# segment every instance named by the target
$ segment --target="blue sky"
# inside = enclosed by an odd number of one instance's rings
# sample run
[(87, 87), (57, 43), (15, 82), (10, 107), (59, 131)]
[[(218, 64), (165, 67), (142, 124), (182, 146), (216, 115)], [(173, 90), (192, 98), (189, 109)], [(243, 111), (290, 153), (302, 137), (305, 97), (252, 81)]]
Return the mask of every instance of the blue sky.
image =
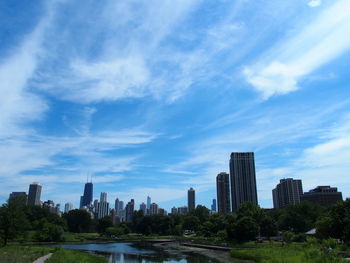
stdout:
[(255, 151), (259, 205), (272, 208), (271, 191), (281, 178), (290, 177), (302, 179), (305, 192), (318, 185), (337, 186), (345, 198), (350, 196), (350, 92), (349, 88), (350, 44), (350, 2), (346, 0), (324, 0), (266, 1), (238, 0), (232, 1), (176, 0), (119, 1), (113, 0), (57, 1), (0, 1), (0, 156), (0, 203), (4, 202), (11, 191), (27, 191), (29, 183), (37, 181), (43, 185), (42, 200), (52, 199), (58, 203), (73, 202), (77, 207), (87, 175), (93, 176), (94, 198), (98, 198), (101, 191), (107, 192), (110, 203), (117, 197), (125, 201), (134, 198), (137, 204), (145, 201), (148, 194), (165, 209), (186, 204), (187, 188), (195, 187), (197, 203), (208, 206), (216, 195), (215, 178), (219, 172), (228, 171), (229, 154), (234, 151)]

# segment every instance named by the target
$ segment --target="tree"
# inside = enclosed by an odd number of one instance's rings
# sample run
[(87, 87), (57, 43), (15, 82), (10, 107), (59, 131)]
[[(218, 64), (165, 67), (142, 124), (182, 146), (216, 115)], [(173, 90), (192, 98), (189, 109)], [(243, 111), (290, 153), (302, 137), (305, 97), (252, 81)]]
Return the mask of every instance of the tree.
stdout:
[(111, 227), (113, 226), (112, 221), (112, 220), (111, 216), (106, 216), (98, 220), (97, 231), (100, 233), (105, 233), (107, 228)]
[(185, 230), (197, 231), (198, 228), (200, 224), (198, 217), (189, 215), (189, 216), (184, 217), (183, 228)]
[(79, 233), (88, 232), (90, 231), (90, 226), (92, 222), (91, 217), (91, 216), (87, 211), (75, 209), (70, 211), (66, 214), (65, 213), (64, 217), (67, 221), (68, 230), (71, 232)]
[(209, 217), (210, 213), (209, 209), (204, 206), (200, 205), (199, 205), (189, 213), (191, 214), (189, 215), (197, 216), (200, 222), (200, 223), (204, 223)]
[(259, 234), (259, 226), (256, 222), (252, 217), (244, 216), (240, 218), (239, 218), (233, 227), (230, 238), (232, 238), (239, 241), (246, 241), (255, 240), (257, 235)]
[(14, 197), (10, 199), (9, 198), (8, 202), (0, 207), (0, 235), (4, 245), (6, 245), (9, 240), (17, 237), (24, 232), (23, 230), (29, 225), (24, 212), (25, 204), (23, 201), (22, 197)]
[(63, 237), (63, 233), (64, 231), (62, 227), (58, 225), (48, 222), (49, 221), (45, 218), (41, 219), (39, 224), (40, 226), (39, 230), (36, 231), (36, 239), (39, 241), (46, 241), (44, 242), (53, 241), (62, 241)]

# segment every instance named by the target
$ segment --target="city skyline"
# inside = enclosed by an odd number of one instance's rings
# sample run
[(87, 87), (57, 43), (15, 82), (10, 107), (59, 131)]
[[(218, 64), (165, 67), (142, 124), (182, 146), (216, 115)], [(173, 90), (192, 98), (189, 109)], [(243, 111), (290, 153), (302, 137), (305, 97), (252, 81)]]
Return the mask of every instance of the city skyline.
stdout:
[[(346, 0), (253, 1), (249, 0), (207, 2), (197, 0), (189, 1), (140, 1), (137, 6), (133, 2), (102, 0), (98, 2), (60, 1), (1, 1), (0, 44), (0, 93), (0, 153), (3, 158), (0, 170), (0, 203), (5, 203), (10, 192), (27, 192), (29, 183), (38, 182), (42, 185), (41, 199), (63, 204), (73, 202), (74, 207), (78, 207), (87, 174), (93, 180), (95, 195), (107, 191), (110, 205), (117, 196), (126, 203), (132, 198), (143, 203), (148, 194), (155, 202), (169, 211), (172, 206), (186, 206), (187, 190), (192, 186), (196, 191), (196, 203), (208, 206), (216, 195), (215, 179), (219, 172), (229, 172), (228, 161), (231, 152), (254, 152), (259, 205), (268, 208), (273, 206), (271, 191), (281, 178), (297, 178), (302, 180), (304, 189), (312, 189), (318, 185), (336, 185), (346, 198), (350, 195), (350, 181), (346, 178), (350, 167), (350, 96), (348, 69), (350, 62), (350, 2)], [(72, 15), (71, 10), (80, 10)]]

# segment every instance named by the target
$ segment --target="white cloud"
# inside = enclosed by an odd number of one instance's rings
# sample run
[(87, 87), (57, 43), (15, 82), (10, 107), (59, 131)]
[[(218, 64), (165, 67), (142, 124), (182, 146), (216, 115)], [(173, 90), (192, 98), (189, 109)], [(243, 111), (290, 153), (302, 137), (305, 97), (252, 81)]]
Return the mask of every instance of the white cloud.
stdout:
[(317, 7), (321, 5), (322, 4), (322, 0), (310, 0), (312, 1), (308, 2), (308, 5), (311, 7)]
[(298, 89), (298, 81), (303, 77), (331, 61), (350, 49), (350, 34), (347, 33), (350, 31), (350, 2), (346, 0), (339, 0), (330, 7), (323, 10), (319, 16), (310, 24), (305, 27), (300, 33), (286, 39), (275, 46), (255, 64), (245, 68), (243, 72), (248, 82), (258, 91), (262, 93), (264, 100), (274, 95), (285, 94)]

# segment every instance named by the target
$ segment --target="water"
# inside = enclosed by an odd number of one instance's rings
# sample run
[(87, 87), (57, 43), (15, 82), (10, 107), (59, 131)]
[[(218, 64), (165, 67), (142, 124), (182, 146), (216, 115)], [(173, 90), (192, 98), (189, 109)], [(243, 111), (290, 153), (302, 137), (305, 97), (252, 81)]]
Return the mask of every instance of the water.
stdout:
[(103, 255), (107, 257), (109, 263), (176, 263), (214, 263), (215, 261), (200, 255), (190, 255), (182, 254), (170, 255), (163, 252), (159, 250), (155, 250), (154, 248), (146, 248), (138, 246), (132, 243), (123, 243), (120, 242), (116, 243), (105, 243), (83, 244), (60, 244), (61, 247), (71, 249), (84, 251), (90, 253)]

